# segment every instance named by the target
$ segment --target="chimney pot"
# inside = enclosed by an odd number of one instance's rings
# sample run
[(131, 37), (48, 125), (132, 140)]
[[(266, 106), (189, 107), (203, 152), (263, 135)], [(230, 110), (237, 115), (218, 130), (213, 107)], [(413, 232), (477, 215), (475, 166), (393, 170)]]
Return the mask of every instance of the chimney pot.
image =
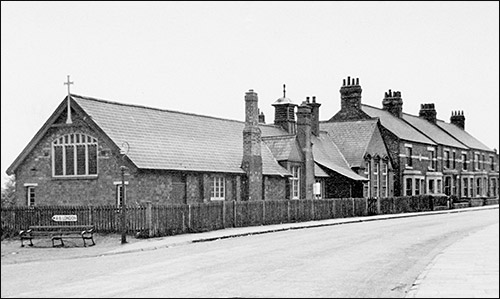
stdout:
[(316, 97), (314, 96), (312, 96), (312, 102), (315, 103), (316, 103)]

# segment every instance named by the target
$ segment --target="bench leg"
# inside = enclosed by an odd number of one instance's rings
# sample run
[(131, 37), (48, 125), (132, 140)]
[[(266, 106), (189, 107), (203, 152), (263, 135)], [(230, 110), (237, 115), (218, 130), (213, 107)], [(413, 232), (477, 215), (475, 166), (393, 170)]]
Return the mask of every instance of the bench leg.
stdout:
[(94, 246), (95, 244), (95, 243), (92, 236), (90, 237), (82, 237), (84, 245), (85, 248), (86, 246), (86, 239), (90, 239), (92, 242), (92, 244), (88, 246)]
[(20, 238), (21, 242), (21, 247), (24, 247), (23, 240), (28, 239), (30, 242), (30, 244), (27, 244), (31, 247), (33, 246), (32, 239), (33, 238), (24, 238), (22, 237)]

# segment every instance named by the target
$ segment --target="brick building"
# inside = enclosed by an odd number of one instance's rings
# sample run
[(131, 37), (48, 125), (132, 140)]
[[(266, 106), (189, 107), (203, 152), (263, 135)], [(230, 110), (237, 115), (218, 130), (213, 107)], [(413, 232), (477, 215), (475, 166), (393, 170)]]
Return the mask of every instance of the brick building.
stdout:
[[(403, 101), (401, 97), (401, 92), (388, 90), (382, 101), (382, 109), (374, 107), (361, 103), (361, 97), (351, 96), (341, 100), (341, 109), (330, 120), (331, 122), (348, 121), (365, 121), (375, 118), (380, 121), (382, 135), (394, 168), (394, 195), (446, 194), (469, 199), (475, 198), (498, 197), (498, 157), (496, 150), (492, 150), (465, 131), (465, 118), (462, 112), (453, 112), (449, 123), (439, 120), (433, 103), (422, 104), (418, 116), (403, 113)], [(360, 95), (361, 91), (358, 79), (352, 82), (349, 77), (343, 88), (350, 90), (356, 90)]]
[[(259, 114), (257, 93), (250, 89), (245, 95), (245, 122), (119, 103), (72, 94), (67, 96), (8, 169), (7, 174), (15, 174), (17, 205), (120, 205), (122, 198), (121, 174), (120, 167), (126, 165), (125, 191), (128, 204), (138, 204), (147, 200), (156, 204), (205, 202), (220, 200), (274, 200), (340, 196), (347, 197), (366, 180), (351, 170), (336, 147), (326, 133), (318, 131), (318, 104), (305, 102), (298, 106), (285, 97), (281, 98), (275, 103), (276, 115), (275, 124), (263, 124), (263, 115)], [(295, 122), (295, 107), (297, 118)]]

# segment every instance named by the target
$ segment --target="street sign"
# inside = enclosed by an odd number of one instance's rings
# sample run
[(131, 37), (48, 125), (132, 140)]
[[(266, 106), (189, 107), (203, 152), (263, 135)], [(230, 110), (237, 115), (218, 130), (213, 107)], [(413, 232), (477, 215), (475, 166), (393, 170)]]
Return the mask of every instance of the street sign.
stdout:
[(54, 215), (53, 217), (52, 215), (52, 220), (55, 221), (67, 221), (76, 222), (77, 220), (77, 215)]

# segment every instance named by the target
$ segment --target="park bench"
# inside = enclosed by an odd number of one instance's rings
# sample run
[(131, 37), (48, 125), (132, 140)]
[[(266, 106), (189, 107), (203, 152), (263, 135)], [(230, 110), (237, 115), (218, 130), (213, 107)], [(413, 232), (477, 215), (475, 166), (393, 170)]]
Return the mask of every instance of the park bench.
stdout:
[(40, 237), (50, 237), (54, 248), (56, 246), (54, 242), (55, 240), (59, 240), (62, 243), (58, 246), (64, 246), (63, 238), (83, 238), (84, 248), (86, 245), (86, 240), (91, 240), (92, 242), (90, 246), (95, 245), (93, 238), (93, 234), (95, 229), (93, 225), (56, 225), (52, 226), (29, 226), (28, 230), (21, 230), (19, 234), (21, 242), (21, 247), (24, 247), (23, 240), (29, 240), (30, 242), (29, 246), (33, 246), (32, 239)]

